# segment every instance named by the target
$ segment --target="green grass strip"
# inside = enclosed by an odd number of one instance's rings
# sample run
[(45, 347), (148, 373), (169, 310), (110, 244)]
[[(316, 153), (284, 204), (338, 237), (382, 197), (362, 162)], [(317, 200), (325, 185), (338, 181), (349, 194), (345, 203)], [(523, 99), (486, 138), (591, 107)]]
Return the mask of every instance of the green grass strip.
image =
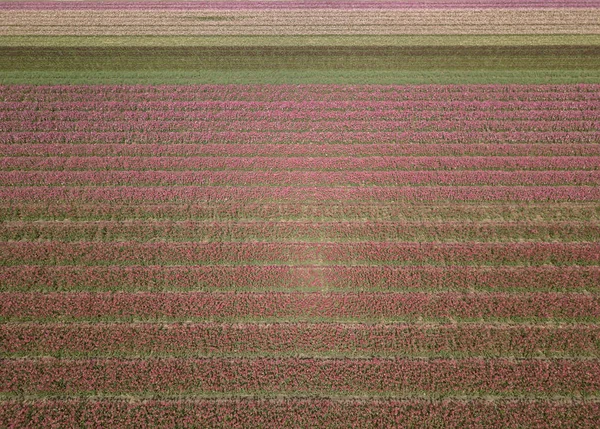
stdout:
[(591, 70), (600, 71), (600, 46), (577, 45), (563, 46), (428, 46), (314, 46), (196, 47), (0, 47), (0, 71), (40, 71), (169, 71), (174, 70), (191, 72), (216, 70), (237, 72), (244, 71), (319, 71), (326, 73), (348, 71), (378, 72), (387, 71), (402, 72), (461, 71), (527, 71), (538, 70), (542, 72), (553, 70), (570, 71)]

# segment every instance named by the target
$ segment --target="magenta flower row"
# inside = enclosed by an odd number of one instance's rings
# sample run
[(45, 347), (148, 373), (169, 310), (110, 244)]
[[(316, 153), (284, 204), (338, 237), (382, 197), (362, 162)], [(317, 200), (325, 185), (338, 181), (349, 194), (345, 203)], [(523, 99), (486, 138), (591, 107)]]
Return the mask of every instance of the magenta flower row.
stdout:
[(247, 359), (177, 359), (123, 360), (117, 359), (65, 360), (49, 359), (6, 359), (0, 367), (0, 392), (49, 393), (59, 394), (80, 393), (186, 393), (190, 392), (237, 393), (245, 392), (254, 393), (354, 394), (359, 393), (406, 395), (413, 393), (426, 393), (442, 395), (457, 394), (541, 395), (570, 395), (576, 398), (599, 394), (600, 388), (600, 361), (563, 359), (547, 360), (532, 359), (526, 360), (486, 359), (473, 358), (461, 360), (435, 359), (275, 359), (269, 358)]
[(215, 126), (237, 120), (238, 126), (259, 121), (273, 122), (294, 121), (300, 126), (304, 126), (306, 121), (335, 122), (340, 121), (352, 124), (362, 121), (399, 121), (420, 122), (427, 126), (442, 124), (446, 121), (455, 121), (461, 123), (476, 121), (492, 124), (506, 122), (529, 122), (533, 125), (550, 121), (559, 121), (567, 125), (570, 121), (597, 121), (600, 117), (600, 109), (565, 110), (551, 109), (528, 109), (525, 105), (519, 110), (495, 110), (490, 109), (472, 110), (447, 109), (441, 104), (439, 110), (382, 109), (348, 110), (337, 109), (332, 105), (327, 108), (321, 105), (312, 110), (304, 108), (292, 110), (288, 109), (275, 110), (269, 107), (260, 110), (234, 109), (218, 109), (202, 108), (202, 104), (198, 103), (197, 109), (191, 109), (187, 103), (155, 104), (156, 109), (148, 110), (144, 104), (118, 105), (116, 110), (112, 110), (113, 104), (109, 102), (97, 104), (98, 110), (90, 110), (90, 102), (58, 104), (33, 103), (28, 106), (24, 103), (5, 102), (0, 107), (0, 121), (13, 121), (15, 127), (24, 122), (37, 123), (51, 121), (59, 123), (64, 120), (65, 125), (75, 126), (77, 122), (122, 122), (164, 121), (182, 125), (188, 124), (198, 121)]
[(118, 203), (148, 201), (159, 203), (171, 201), (190, 202), (210, 202), (214, 203), (232, 201), (242, 204), (259, 201), (303, 202), (344, 201), (366, 202), (427, 201), (593, 201), (600, 200), (600, 186), (501, 186), (405, 186), (375, 187), (371, 186), (343, 187), (307, 186), (303, 187), (257, 186), (181, 186), (150, 187), (130, 186), (106, 187), (38, 186), (0, 187), (0, 201), (4, 202), (77, 201), (90, 201)]
[(131, 429), (142, 427), (185, 428), (206, 427), (228, 429), (246, 428), (249, 422), (258, 427), (267, 429), (321, 427), (338, 429), (347, 428), (349, 420), (357, 427), (399, 428), (404, 427), (417, 427), (425, 429), (438, 429), (441, 421), (447, 429), (462, 429), (466, 427), (477, 429), (508, 427), (535, 427), (539, 429), (551, 429), (564, 426), (566, 422), (574, 427), (582, 429), (596, 429), (600, 416), (600, 403), (596, 401), (503, 400), (449, 400), (435, 401), (419, 399), (405, 400), (352, 399), (346, 400), (286, 398), (282, 399), (224, 399), (164, 400), (156, 399), (144, 401), (119, 400), (51, 399), (40, 401), (0, 401), (0, 425), (7, 427), (77, 427)]
[(74, 243), (52, 242), (24, 242), (6, 242), (0, 248), (0, 261), (3, 266), (22, 265), (103, 265), (107, 264), (140, 265), (243, 264), (254, 264), (293, 263), (303, 265), (312, 265), (317, 262), (327, 264), (387, 264), (418, 265), (422, 264), (453, 265), (600, 265), (600, 242), (582, 243), (527, 242), (517, 243), (408, 243), (386, 242), (330, 243), (268, 243), (258, 242), (240, 243), (230, 242), (204, 243), (182, 242), (152, 242), (148, 243), (128, 242), (81, 242)]
[(96, 293), (84, 292), (62, 293), (33, 293), (5, 292), (0, 307), (0, 318), (5, 321), (45, 321), (68, 320), (92, 321), (107, 320), (195, 320), (218, 321), (268, 320), (283, 321), (289, 320), (300, 321), (323, 320), (337, 321), (375, 321), (458, 320), (563, 321), (597, 322), (600, 318), (600, 296), (595, 294), (543, 292), (513, 294), (496, 292), (476, 293), (443, 292), (437, 293), (412, 292), (400, 293), (303, 293), (267, 292), (263, 293), (225, 292), (176, 292)]
[(279, 170), (283, 171), (296, 170), (348, 171), (409, 170), (600, 170), (600, 156), (562, 156), (544, 157), (496, 156), (490, 157), (478, 156), (462, 157), (442, 156), (422, 157), (418, 156), (408, 157), (386, 156), (358, 157), (240, 157), (233, 156), (179, 157), (140, 157), (130, 156), (108, 157), (50, 156), (22, 157), (6, 157), (0, 159), (0, 169), (4, 172), (11, 170), (108, 170), (112, 172), (120, 170), (176, 170)]
[(374, 132), (350, 131), (314, 132), (278, 132), (260, 131), (202, 132), (184, 131), (180, 132), (140, 131), (121, 132), (83, 131), (59, 131), (62, 127), (57, 126), (55, 131), (39, 132), (17, 131), (0, 133), (0, 144), (21, 144), (35, 142), (39, 144), (72, 143), (94, 143), (98, 144), (117, 143), (157, 143), (166, 144), (181, 143), (226, 143), (230, 144), (249, 143), (257, 144), (270, 143), (347, 143), (375, 144), (388, 143), (426, 143), (430, 144), (445, 143), (463, 144), (468, 143), (511, 143), (515, 144), (530, 143), (560, 143), (564, 144), (583, 143), (597, 143), (600, 139), (600, 131), (517, 131), (513, 132), (453, 131), (402, 131), (394, 132), (378, 131)]
[(16, 291), (45, 291), (52, 292), (85, 290), (98, 292), (115, 290), (128, 291), (224, 291), (229, 290), (244, 291), (295, 290), (318, 291), (356, 291), (357, 285), (360, 291), (475, 291), (479, 290), (533, 292), (537, 291), (594, 292), (600, 288), (600, 266), (523, 266), (519, 267), (423, 266), (394, 267), (390, 266), (253, 266), (249, 265), (233, 266), (68, 266), (20, 266), (0, 267), (0, 286), (3, 292)]
[[(290, 141), (297, 141), (305, 133), (340, 133), (355, 132), (363, 138), (363, 133), (376, 133), (386, 140), (390, 133), (397, 133), (399, 142), (409, 139), (419, 140), (421, 134), (431, 132), (434, 137), (439, 135), (440, 139), (467, 140), (473, 135), (473, 139), (484, 141), (489, 138), (483, 136), (488, 133), (495, 139), (497, 134), (514, 133), (507, 136), (508, 141), (518, 140), (520, 135), (529, 142), (530, 134), (538, 135), (541, 142), (556, 138), (551, 135), (563, 136), (565, 132), (582, 134), (592, 133), (600, 128), (600, 120), (566, 120), (560, 119), (552, 121), (528, 120), (511, 121), (494, 119), (488, 120), (475, 120), (467, 119), (438, 121), (434, 120), (413, 119), (400, 121), (394, 120), (305, 120), (299, 121), (295, 118), (287, 119), (210, 121), (205, 119), (193, 120), (176, 120), (169, 117), (171, 113), (165, 112), (163, 119), (141, 120), (128, 119), (110, 120), (90, 120), (70, 121), (45, 119), (41, 121), (19, 120), (5, 120), (0, 122), (0, 133), (8, 133), (10, 139), (17, 133), (37, 133), (60, 131), (68, 136), (73, 133), (85, 132), (96, 138), (97, 133), (142, 133), (141, 141), (148, 139), (145, 134), (172, 132), (193, 133), (191, 138), (202, 139), (202, 134), (195, 133), (205, 132), (216, 135), (215, 140), (221, 140), (224, 132), (245, 133), (255, 134), (253, 130), (262, 130), (257, 136), (266, 136), (262, 138), (254, 137), (256, 141), (271, 141), (273, 132), (291, 134)], [(333, 137), (333, 141), (340, 141), (339, 137)], [(349, 137), (342, 137), (343, 142)], [(448, 133), (455, 134), (448, 137)]]
[(106, 323), (48, 324), (5, 324), (0, 326), (0, 336), (3, 340), (0, 350), (3, 355), (83, 355), (88, 356), (111, 355), (149, 355), (153, 354), (190, 356), (283, 355), (328, 354), (354, 356), (497, 356), (536, 357), (557, 356), (600, 357), (600, 345), (596, 340), (600, 335), (600, 326), (580, 324), (560, 326), (554, 325), (452, 324), (386, 324), (294, 323), (226, 323), (174, 323), (176, 324), (153, 323), (117, 324)]
[(185, 157), (196, 156), (219, 157), (279, 157), (283, 163), (287, 157), (336, 157), (347, 156), (362, 157), (385, 156), (492, 156), (496, 157), (529, 156), (555, 157), (562, 156), (600, 156), (600, 144), (574, 144), (533, 143), (529, 144), (491, 143), (450, 144), (446, 143), (428, 144), (336, 144), (332, 143), (312, 144), (291, 143), (285, 144), (184, 144), (172, 143), (168, 144), (154, 143), (94, 144), (24, 143), (21, 144), (0, 145), (0, 156), (6, 157), (51, 156), (71, 157), (76, 156), (106, 156), (121, 157), (125, 156), (148, 157)]

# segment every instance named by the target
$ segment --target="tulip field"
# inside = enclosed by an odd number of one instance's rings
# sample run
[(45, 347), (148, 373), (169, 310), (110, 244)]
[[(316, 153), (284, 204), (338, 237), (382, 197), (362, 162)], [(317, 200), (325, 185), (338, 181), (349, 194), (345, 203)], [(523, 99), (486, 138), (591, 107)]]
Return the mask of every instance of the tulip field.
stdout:
[(0, 10), (0, 428), (480, 428), (598, 428), (600, 424), (600, 1), (584, 0), (2, 0)]

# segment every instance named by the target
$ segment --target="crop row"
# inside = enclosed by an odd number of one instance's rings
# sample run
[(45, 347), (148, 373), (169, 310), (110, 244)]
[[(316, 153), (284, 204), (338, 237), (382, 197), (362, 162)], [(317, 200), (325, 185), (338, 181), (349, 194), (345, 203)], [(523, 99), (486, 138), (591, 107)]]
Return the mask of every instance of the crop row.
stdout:
[(374, 264), (405, 265), (527, 265), (600, 265), (600, 243), (552, 243), (534, 242), (512, 243), (406, 243), (384, 242), (334, 243), (265, 243), (261, 242), (239, 243), (224, 242), (210, 243), (196, 243), (182, 242), (178, 243), (156, 242), (145, 243), (129, 242), (89, 242), (73, 243), (51, 242), (4, 242), (0, 248), (0, 266), (29, 265), (115, 265), (185, 265), (290, 264), (311, 265), (316, 264), (333, 265), (338, 264), (351, 265)]
[(537, 241), (570, 242), (594, 242), (600, 237), (600, 223), (561, 222), (557, 223), (538, 222), (500, 223), (430, 222), (414, 222), (407, 223), (372, 221), (350, 222), (345, 221), (329, 222), (256, 222), (151, 221), (47, 222), (5, 222), (0, 224), (0, 241), (98, 241), (102, 242), (121, 241), (166, 241), (170, 242), (185, 241), (203, 242), (234, 241), (269, 241), (338, 242), (390, 241), (411, 242), (464, 242), (469, 241), (492, 242)]
[(593, 7), (597, 4), (591, 0), (521, 0), (446, 0), (442, 1), (434, 0), (405, 1), (383, 0), (324, 0), (266, 1), (262, 0), (240, 1), (167, 1), (169, 2), (117, 0), (101, 2), (71, 1), (67, 3), (35, 0), (37, 1), (13, 1), (1, 4), (0, 9), (13, 11), (22, 10), (136, 10), (144, 11), (149, 10), (173, 10), (177, 11), (190, 10), (224, 10), (228, 11), (237, 10), (293, 10), (297, 9), (306, 10), (332, 9), (337, 10), (356, 9), (360, 10), (379, 9), (389, 10), (418, 9), (459, 9), (480, 8), (485, 9), (508, 8), (526, 8), (530, 9), (545, 8), (584, 8)]
[(600, 144), (567, 144), (540, 143), (526, 144), (500, 143), (482, 144), (478, 143), (460, 144), (447, 144), (443, 143), (418, 145), (414, 144), (336, 144), (332, 143), (316, 144), (285, 143), (281, 144), (235, 144), (231, 143), (219, 144), (167, 144), (155, 143), (93, 144), (25, 143), (21, 144), (0, 145), (0, 156), (5, 157), (18, 157), (45, 156), (65, 157), (82, 156), (143, 157), (194, 157), (198, 156), (213, 157), (276, 157), (280, 158), (297, 157), (373, 157), (396, 156), (416, 157), (427, 156), (476, 156), (511, 157), (524, 156), (539, 157), (592, 156), (596, 157), (600, 155)]
[[(177, 20), (165, 25), (160, 25), (166, 14), (150, 19), (145, 19), (138, 23), (118, 17), (106, 18), (97, 21), (95, 25), (89, 17), (72, 19), (59, 18), (68, 22), (64, 27), (53, 25), (56, 21), (52, 21), (44, 25), (34, 21), (28, 25), (21, 25), (4, 26), (0, 28), (0, 36), (43, 36), (47, 37), (66, 36), (325, 36), (355, 36), (432, 35), (487, 35), (491, 34), (508, 36), (525, 35), (595, 35), (600, 33), (600, 28), (596, 23), (598, 19), (597, 15), (591, 18), (581, 14), (565, 13), (566, 22), (562, 23), (556, 19), (540, 18), (545, 22), (526, 22), (527, 18), (520, 18), (521, 22), (513, 25), (501, 22), (501, 17), (490, 24), (482, 21), (465, 26), (464, 17), (456, 19), (451, 23), (443, 24), (444, 17), (438, 17), (411, 25), (407, 16), (404, 23), (393, 22), (396, 25), (386, 25), (375, 22), (388, 14), (382, 12), (381, 16), (370, 17), (374, 22), (362, 25), (359, 18), (350, 19), (337, 25), (314, 25), (295, 23), (289, 19), (271, 20), (264, 20), (265, 24), (256, 23), (244, 26), (245, 22), (241, 18), (235, 21), (221, 20), (214, 22), (196, 21), (192, 18)], [(586, 13), (596, 15), (596, 9)], [(584, 21), (580, 26), (577, 21)], [(97, 25), (100, 21), (105, 25)], [(6, 20), (6, 15), (1, 18)]]
[(600, 379), (596, 376), (600, 370), (600, 360), (537, 360), (475, 359), (454, 360), (438, 359), (423, 360), (401, 359), (273, 359), (266, 358), (250, 359), (170, 359), (131, 360), (105, 359), (83, 360), (59, 360), (55, 359), (17, 360), (6, 359), (0, 367), (0, 392), (15, 391), (34, 394), (153, 393), (249, 393), (326, 395), (331, 394), (345, 395), (362, 394), (403, 396), (426, 393), (432, 396), (493, 394), (507, 396), (522, 396), (567, 395), (575, 397), (596, 396), (600, 391)]
[(81, 170), (85, 171), (106, 170), (113, 172), (121, 170), (138, 171), (153, 170), (174, 171), (197, 170), (264, 170), (275, 171), (279, 170), (362, 171), (395, 170), (551, 170), (600, 170), (600, 157), (595, 156), (511, 157), (496, 156), (492, 157), (473, 156), (469, 157), (452, 157), (444, 156), (422, 157), (398, 157), (394, 156), (352, 157), (240, 157), (231, 156), (209, 157), (135, 157), (129, 156), (109, 157), (47, 156), (45, 157), (4, 157), (0, 159), (0, 170), (4, 172), (15, 170), (21, 171), (34, 170)]
[(194, 132), (207, 132), (220, 134), (224, 132), (251, 132), (258, 130), (267, 135), (278, 132), (294, 133), (321, 132), (333, 133), (356, 132), (375, 132), (385, 134), (391, 132), (397, 132), (407, 135), (411, 132), (453, 132), (465, 135), (472, 133), (509, 133), (534, 132), (538, 133), (593, 132), (600, 128), (600, 120), (561, 120), (547, 121), (531, 120), (509, 121), (495, 119), (487, 120), (477, 120), (467, 119), (438, 121), (434, 120), (339, 120), (333, 121), (307, 120), (303, 121), (275, 120), (234, 120), (222, 121), (158, 119), (146, 120), (130, 120), (102, 121), (92, 120), (70, 121), (45, 119), (47, 120), (34, 122), (28, 120), (18, 121), (4, 120), (0, 122), (0, 133), (31, 132), (52, 132), (59, 130), (64, 133), (82, 132), (97, 133), (113, 132), (117, 133)]
[(72, 10), (57, 10), (52, 13), (34, 10), (28, 11), (15, 10), (8, 12), (2, 10), (0, 14), (4, 16), (8, 25), (40, 23), (47, 26), (53, 17), (59, 17), (64, 19), (65, 24), (70, 24), (72, 20), (85, 19), (92, 25), (98, 26), (105, 22), (121, 27), (126, 21), (132, 25), (153, 22), (158, 18), (163, 18), (160, 24), (169, 25), (180, 22), (187, 26), (195, 22), (207, 27), (215, 27), (218, 23), (228, 27), (242, 19), (249, 26), (260, 25), (269, 23), (278, 24), (288, 23), (296, 17), (299, 25), (304, 26), (310, 25), (323, 26), (328, 24), (339, 25), (344, 23), (362, 26), (376, 25), (373, 19), (380, 19), (382, 23), (394, 22), (397, 24), (408, 19), (415, 25), (438, 23), (443, 26), (445, 22), (436, 22), (442, 17), (447, 17), (447, 25), (455, 25), (470, 20), (473, 25), (481, 25), (483, 19), (495, 24), (499, 22), (506, 24), (510, 21), (517, 25), (528, 23), (535, 25), (544, 22), (548, 25), (553, 24), (569, 23), (574, 17), (580, 17), (582, 24), (594, 24), (595, 7), (581, 8), (534, 8), (528, 11), (521, 8), (441, 8), (418, 8), (414, 10), (405, 10), (393, 8), (383, 8), (383, 10), (355, 10), (351, 7), (345, 7), (338, 10), (313, 10), (309, 7), (305, 7), (300, 10), (258, 10), (241, 12), (234, 10), (223, 10), (217, 14), (211, 11), (159, 10), (145, 10), (141, 11), (123, 10), (119, 11), (99, 10), (92, 12)]
[(521, 26), (525, 25), (566, 27), (574, 25), (573, 20), (579, 18), (581, 26), (592, 27), (596, 24), (596, 8), (552, 10), (542, 9), (525, 11), (521, 9), (508, 10), (504, 9), (485, 10), (474, 8), (470, 10), (459, 9), (449, 10), (431, 10), (423, 9), (407, 11), (396, 10), (368, 11), (347, 10), (327, 11), (305, 9), (301, 11), (258, 11), (240, 13), (236, 11), (223, 11), (218, 14), (203, 11), (191, 13), (184, 11), (98, 11), (94, 12), (68, 11), (56, 11), (51, 14), (41, 11), (17, 11), (7, 12), (0, 9), (0, 13), (8, 28), (28, 29), (57, 26), (54, 20), (60, 19), (63, 27), (68, 27), (74, 24), (84, 23), (92, 27), (103, 27), (110, 26), (120, 28), (127, 26), (135, 28), (155, 24), (160, 29), (169, 29), (177, 25), (186, 28), (195, 26), (202, 30), (231, 29), (236, 26), (249, 31), (270, 25), (277, 27), (304, 27), (310, 32), (316, 29), (338, 29), (342, 26), (365, 27), (375, 27), (388, 26), (393, 29), (403, 25), (410, 28), (437, 25), (442, 27), (463, 25), (467, 33), (470, 28), (497, 25), (501, 31), (508, 25)]
[[(328, 109), (302, 110), (235, 110), (229, 109), (217, 110), (167, 110), (163, 109), (147, 110), (127, 109), (90, 111), (86, 109), (77, 109), (76, 103), (71, 110), (62, 110), (53, 106), (46, 110), (41, 108), (38, 102), (26, 111), (15, 105), (18, 110), (6, 110), (7, 104), (13, 103), (5, 103), (0, 106), (0, 121), (9, 121), (18, 124), (25, 122), (33, 124), (52, 122), (58, 123), (62, 122), (73, 123), (84, 121), (93, 122), (115, 122), (130, 121), (137, 123), (144, 121), (160, 121), (180, 123), (200, 121), (216, 125), (222, 122), (236, 121), (249, 123), (259, 121), (282, 122), (295, 122), (302, 125), (307, 121), (331, 122), (338, 121), (348, 122), (367, 121), (418, 121), (436, 124), (438, 122), (448, 121), (511, 122), (542, 122), (559, 121), (563, 122), (574, 121), (593, 121), (600, 119), (600, 110), (593, 109), (583, 110), (533, 110), (529, 109), (496, 111), (490, 110), (467, 111), (453, 110), (400, 110), (388, 109), (366, 110), (353, 110), (349, 111)], [(182, 104), (173, 102), (172, 107), (176, 109)], [(99, 106), (113, 108), (112, 103)], [(90, 107), (87, 102), (85, 108)]]
[(205, 427), (231, 429), (248, 428), (248, 421), (257, 427), (268, 429), (322, 427), (336, 429), (347, 428), (349, 420), (358, 427), (396, 428), (403, 427), (417, 427), (425, 429), (439, 429), (443, 423), (443, 428), (454, 429), (471, 428), (478, 429), (507, 427), (535, 427), (539, 429), (563, 428), (596, 429), (600, 414), (600, 403), (595, 401), (495, 400), (445, 400), (437, 401), (417, 399), (409, 400), (378, 400), (374, 399), (346, 400), (289, 398), (285, 399), (236, 399), (152, 400), (142, 401), (120, 400), (51, 399), (34, 401), (0, 401), (0, 426), (40, 428), (57, 427), (86, 427), (94, 423), (99, 428), (108, 427), (117, 429), (147, 427), (167, 427), (190, 428)]
[(179, 132), (142, 131), (118, 132), (85, 131), (9, 132), (0, 133), (0, 144), (22, 144), (34, 142), (38, 144), (75, 143), (97, 143), (101, 144), (134, 143), (159, 143), (163, 144), (184, 143), (227, 143), (231, 144), (248, 143), (316, 143), (320, 144), (345, 143), (379, 144), (384, 143), (426, 143), (430, 144), (447, 143), (459, 144), (472, 143), (522, 143), (559, 143), (563, 144), (586, 143), (597, 143), (600, 139), (600, 131), (553, 131), (549, 132), (539, 131), (491, 132), (477, 131), (408, 131), (388, 132), (384, 131), (364, 132), (359, 131), (305, 132), (271, 132), (267, 131), (229, 132), (210, 131), (202, 132), (185, 131)]
[(286, 23), (280, 25), (254, 26), (243, 27), (241, 20), (230, 26), (215, 25), (211, 26), (201, 25), (190, 20), (188, 26), (181, 22), (175, 22), (168, 26), (161, 26), (160, 18), (135, 25), (123, 20), (121, 25), (94, 25), (85, 19), (77, 19), (63, 27), (54, 25), (4, 26), (0, 29), (0, 36), (39, 36), (47, 37), (70, 36), (217, 36), (350, 36), (389, 36), (430, 35), (434, 36), (445, 35), (453, 36), (466, 35), (489, 35), (493, 32), (497, 35), (513, 36), (536, 35), (599, 35), (600, 27), (596, 24), (585, 23), (577, 26), (576, 20), (586, 19), (576, 15), (563, 25), (555, 23), (523, 23), (519, 25), (503, 25), (494, 22), (493, 27), (483, 22), (466, 27), (458, 23), (445, 25), (438, 23), (433, 26), (429, 23), (419, 25), (397, 24), (391, 27), (375, 23), (365, 27), (353, 26), (348, 23), (337, 26), (324, 25), (312, 28)]
[(245, 204), (233, 202), (189, 203), (165, 203), (141, 202), (136, 204), (104, 202), (100, 203), (71, 201), (67, 202), (12, 202), (0, 204), (0, 217), (6, 221), (39, 221), (43, 220), (98, 221), (156, 220), (183, 221), (238, 221), (251, 220), (274, 221), (363, 221), (368, 218), (380, 221), (418, 222), (451, 222), (455, 221), (472, 222), (526, 222), (532, 219), (542, 222), (600, 222), (600, 209), (595, 202), (491, 202), (483, 203), (438, 201), (434, 203), (411, 202), (391, 203), (356, 202), (352, 204), (295, 202), (291, 203), (280, 202), (274, 203), (265, 201)]
[(94, 293), (84, 292), (62, 293), (34, 293), (4, 292), (0, 304), (0, 319), (4, 321), (95, 321), (108, 320), (137, 321), (141, 320), (218, 321), (400, 321), (440, 320), (493, 321), (535, 321), (598, 322), (600, 318), (600, 296), (596, 294), (580, 293), (501, 293), (497, 292), (473, 293), (444, 292), (436, 293), (412, 292), (393, 293), (351, 292), (338, 293), (230, 292), (180, 292)]
[(494, 185), (517, 186), (550, 186), (579, 185), (596, 186), (600, 185), (600, 171), (486, 171), (475, 171), (0, 171), (0, 186), (119, 186), (135, 186), (139, 187), (154, 186), (215, 186), (252, 187), (256, 186), (300, 188), (310, 186), (341, 186), (345, 187), (368, 186), (489, 186)]
[[(178, 114), (182, 113), (242, 116), (268, 114), (274, 117), (286, 114), (292, 116), (313, 115), (317, 113), (328, 115), (360, 115), (367, 118), (377, 112), (391, 112), (418, 118), (427, 119), (436, 115), (450, 115), (450, 119), (459, 115), (464, 119), (481, 115), (485, 118), (495, 114), (506, 115), (522, 115), (526, 112), (532, 112), (534, 116), (527, 119), (534, 119), (536, 115), (554, 115), (566, 119), (571, 115), (592, 115), (594, 120), (600, 108), (598, 100), (546, 100), (547, 96), (537, 101), (518, 100), (514, 101), (488, 100), (460, 101), (456, 100), (434, 101), (430, 99), (413, 101), (362, 101), (358, 100), (346, 101), (322, 101), (311, 99), (304, 101), (251, 101), (195, 100), (190, 96), (191, 100), (173, 100), (165, 96), (165, 100), (150, 101), (152, 99), (118, 99), (113, 101), (107, 97), (93, 102), (94, 97), (82, 94), (79, 98), (62, 94), (51, 98), (36, 94), (26, 97), (26, 101), (1, 101), (0, 112), (6, 115), (15, 114), (54, 114), (71, 115), (75, 114), (100, 115), (118, 114), (125, 115), (136, 113), (158, 115), (167, 112)], [(82, 99), (77, 101), (67, 101), (71, 98)]]
[(390, 292), (415, 291), (454, 291), (537, 292), (551, 291), (600, 293), (600, 266), (486, 267), (447, 266), (443, 267), (419, 266), (400, 267), (382, 266), (158, 266), (20, 266), (0, 267), (0, 291), (5, 292), (116, 291), (146, 291), (150, 292), (171, 291), (204, 291), (208, 292), (231, 291), (249, 292), (272, 291), (329, 291), (333, 292), (384, 291)]
[(91, 202), (112, 203), (151, 202), (156, 203), (177, 201), (194, 203), (205, 202), (217, 203), (236, 201), (239, 205), (257, 201), (270, 202), (356, 202), (390, 202), (407, 201), (411, 202), (436, 201), (560, 201), (600, 201), (600, 187), (596, 186), (497, 186), (432, 186), (348, 187), (313, 187), (243, 186), (239, 187), (223, 186), (175, 186), (153, 187), (128, 186), (108, 187), (27, 186), (11, 187), (0, 187), (0, 203), (33, 201), (37, 203), (44, 202)]
[(139, 94), (152, 94), (166, 91), (178, 93), (192, 92), (199, 93), (214, 92), (236, 94), (251, 91), (267, 94), (295, 91), (310, 91), (326, 94), (333, 92), (345, 92), (354, 93), (368, 90), (376, 93), (397, 92), (404, 92), (415, 93), (422, 92), (429, 93), (433, 96), (443, 93), (454, 92), (465, 93), (481, 91), (490, 92), (543, 92), (596, 92), (600, 84), (581, 83), (575, 84), (446, 84), (385, 85), (373, 84), (352, 85), (336, 84), (303, 84), (299, 85), (291, 84), (264, 85), (258, 84), (237, 84), (233, 83), (226, 85), (205, 84), (183, 85), (164, 84), (150, 85), (139, 84), (127, 85), (72, 85), (68, 84), (46, 85), (21, 84), (17, 85), (0, 85), (2, 93), (12, 93), (25, 95), (33, 93), (52, 94), (62, 93), (66, 91), (74, 93)]
[(226, 324), (212, 323), (154, 324), (150, 323), (118, 324), (55, 324), (26, 324), (5, 324), (0, 327), (0, 353), (4, 356), (106, 357), (149, 356), (305, 356), (342, 356), (363, 357), (367, 356), (460, 357), (476, 356), (495, 357), (600, 357), (600, 327), (596, 325), (500, 325), (482, 323), (472, 324), (342, 324), (338, 323)]
[(300, 104), (312, 100), (330, 101), (341, 100), (362, 102), (367, 101), (386, 101), (419, 100), (433, 102), (438, 101), (511, 100), (515, 101), (550, 100), (566, 101), (599, 100), (598, 90), (599, 84), (578, 83), (561, 85), (553, 84), (470, 84), (466, 85), (454, 84), (390, 85), (300, 84), (239, 84), (217, 85), (212, 84), (178, 85), (167, 84), (147, 85), (138, 84), (124, 85), (0, 85), (0, 95), (4, 101), (34, 101), (38, 102), (74, 100), (84, 101), (119, 100), (126, 102), (201, 100), (222, 102), (247, 100), (261, 101), (282, 101), (289, 105)]

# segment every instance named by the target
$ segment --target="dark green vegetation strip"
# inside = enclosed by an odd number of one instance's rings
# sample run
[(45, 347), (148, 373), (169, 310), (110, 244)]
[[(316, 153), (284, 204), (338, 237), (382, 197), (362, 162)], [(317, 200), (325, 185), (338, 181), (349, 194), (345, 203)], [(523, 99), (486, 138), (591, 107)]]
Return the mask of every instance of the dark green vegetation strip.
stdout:
[(125, 71), (129, 70), (148, 71), (174, 70), (181, 71), (214, 70), (385, 70), (413, 71), (454, 70), (600, 70), (600, 46), (567, 46), (554, 45), (548, 46), (314, 46), (213, 47), (67, 47), (0, 47), (0, 71)]
[(600, 46), (591, 44), (576, 46), (320, 46), (207, 47), (199, 46), (177, 47), (4, 47), (0, 48), (0, 84), (114, 84), (271, 83), (275, 84), (326, 83), (350, 84), (377, 83), (382, 84), (475, 83), (600, 83)]

